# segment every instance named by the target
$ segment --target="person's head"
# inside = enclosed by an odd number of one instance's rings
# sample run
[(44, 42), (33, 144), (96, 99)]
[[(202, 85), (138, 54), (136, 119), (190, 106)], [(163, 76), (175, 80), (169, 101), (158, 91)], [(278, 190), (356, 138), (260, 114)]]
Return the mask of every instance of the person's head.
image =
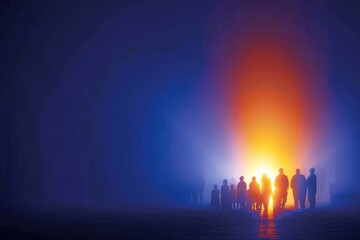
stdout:
[(217, 186), (218, 187), (216, 183), (214, 186), (214, 190), (217, 190)]
[(279, 174), (283, 174), (283, 168), (280, 168), (279, 170)]
[(241, 176), (240, 179), (241, 182), (245, 181), (244, 180), (244, 176)]
[(252, 178), (253, 183), (254, 182), (256, 182), (256, 177), (254, 175)]
[(227, 185), (228, 182), (227, 179), (224, 179), (223, 182), (224, 185)]
[(316, 169), (312, 168), (310, 170), (310, 174), (314, 174), (315, 170)]
[(296, 174), (300, 174), (300, 169), (296, 169)]
[(232, 189), (234, 189), (234, 184), (231, 184), (230, 187)]
[(263, 178), (267, 178), (267, 174), (265, 172), (262, 176)]

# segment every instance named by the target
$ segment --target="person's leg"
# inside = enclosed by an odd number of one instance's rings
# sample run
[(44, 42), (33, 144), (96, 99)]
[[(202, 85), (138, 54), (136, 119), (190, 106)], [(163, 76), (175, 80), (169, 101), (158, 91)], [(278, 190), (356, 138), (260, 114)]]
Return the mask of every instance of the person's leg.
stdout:
[(282, 206), (285, 210), (285, 206), (287, 201), (287, 197), (288, 193), (286, 189), (284, 193), (284, 197), (283, 206)]
[(261, 194), (258, 198), (257, 206), (257, 210), (261, 210), (263, 201), (263, 197)]
[(303, 191), (301, 192), (299, 198), (300, 196), (300, 207), (303, 209), (305, 209), (305, 201), (306, 193), (307, 192)]
[(266, 211), (268, 211), (269, 200), (269, 196), (265, 196), (264, 205), (264, 211), (268, 212)]
[(293, 196), (294, 204), (294, 208), (297, 209), (298, 207), (297, 195), (296, 191), (293, 191)]
[(274, 200), (274, 208), (277, 212), (280, 209), (282, 201), (282, 193), (278, 190), (275, 191)]
[(284, 199), (284, 192), (282, 191), (280, 192), (279, 201), (279, 208), (282, 208), (283, 207)]
[(316, 196), (313, 192), (311, 195), (311, 200), (312, 204), (311, 202), (311, 208), (314, 209), (316, 208), (315, 198)]
[(308, 200), (310, 207), (310, 209), (314, 209), (315, 208), (314, 203), (314, 195), (313, 197), (314, 194), (310, 192), (308, 194)]
[(252, 208), (253, 201), (251, 196), (248, 196), (247, 199), (247, 203), (246, 204), (249, 210), (253, 209)]

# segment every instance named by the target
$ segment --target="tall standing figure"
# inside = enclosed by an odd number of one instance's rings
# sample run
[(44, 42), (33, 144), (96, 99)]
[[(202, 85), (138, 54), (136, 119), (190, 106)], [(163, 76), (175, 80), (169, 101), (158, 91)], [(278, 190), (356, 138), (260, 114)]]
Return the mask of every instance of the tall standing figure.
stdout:
[(264, 207), (264, 211), (266, 212), (268, 211), (268, 207), (270, 199), (272, 192), (271, 182), (270, 178), (267, 177), (267, 174), (263, 174), (263, 176), (261, 180), (261, 201)]
[(234, 184), (232, 184), (230, 185), (229, 198), (229, 208), (232, 209), (236, 209), (236, 193)]
[(292, 177), (290, 185), (292, 189), (293, 192), (294, 204), (295, 209), (298, 209), (299, 204), (302, 209), (305, 209), (306, 188), (306, 179), (304, 175), (300, 174), (300, 170), (298, 169), (296, 169), (296, 174)]
[(221, 188), (221, 205), (223, 210), (228, 210), (229, 208), (230, 203), (229, 202), (229, 188), (227, 179), (224, 179), (223, 182), (223, 184)]
[(315, 209), (316, 207), (316, 198), (317, 186), (317, 182), (315, 173), (315, 169), (313, 168), (310, 169), (310, 174), (308, 178), (307, 177), (306, 185), (308, 192), (308, 201), (310, 205), (310, 209)]
[(219, 195), (220, 197), (220, 192), (217, 188), (217, 186), (215, 183), (214, 188), (211, 193), (211, 207), (214, 209), (219, 209), (220, 204)]
[(247, 185), (245, 181), (243, 176), (241, 176), (240, 179), (240, 181), (237, 186), (237, 198), (238, 208), (241, 209), (245, 208), (246, 198), (246, 193)]
[(279, 170), (279, 175), (276, 177), (275, 182), (275, 186), (276, 190), (275, 195), (275, 201), (274, 208), (277, 209), (281, 208), (284, 209), (287, 200), (287, 196), (288, 192), (287, 191), (289, 187), (289, 181), (287, 176), (283, 173), (283, 169), (281, 167)]
[(255, 175), (252, 179), (252, 181), (249, 185), (249, 192), (248, 197), (250, 201), (249, 202), (250, 206), (248, 207), (253, 210), (260, 210), (261, 203), (260, 194), (260, 187), (256, 180), (256, 179)]

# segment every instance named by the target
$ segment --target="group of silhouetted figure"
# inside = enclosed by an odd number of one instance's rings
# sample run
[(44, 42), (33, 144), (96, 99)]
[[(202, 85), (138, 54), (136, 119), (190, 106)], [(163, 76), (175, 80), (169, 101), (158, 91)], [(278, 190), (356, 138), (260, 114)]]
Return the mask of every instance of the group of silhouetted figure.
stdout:
[[(273, 192), (270, 178), (267, 177), (267, 174), (263, 174), (261, 181), (261, 185), (256, 181), (256, 177), (252, 177), (252, 181), (250, 183), (248, 188), (243, 176), (240, 177), (240, 181), (235, 188), (235, 184), (228, 185), (228, 182), (225, 178), (219, 192), (218, 187), (216, 183), (211, 193), (211, 206), (215, 209), (219, 209), (220, 207), (224, 210), (246, 209), (259, 211), (263, 208), (266, 213), (268, 210), (269, 202), (271, 197), (273, 197), (273, 202), (274, 212), (285, 208), (285, 203), (286, 205), (289, 186), (289, 179), (284, 173), (282, 168), (279, 169), (279, 174), (274, 181), (275, 191)], [(308, 201), (311, 210), (316, 208), (316, 200), (317, 182), (314, 168), (310, 168), (310, 174), (307, 179), (301, 174), (299, 169), (296, 169), (296, 173), (292, 178), (290, 182), (290, 186), (293, 192), (294, 204), (295, 209), (302, 208), (300, 209), (305, 209), (306, 193), (308, 196)]]

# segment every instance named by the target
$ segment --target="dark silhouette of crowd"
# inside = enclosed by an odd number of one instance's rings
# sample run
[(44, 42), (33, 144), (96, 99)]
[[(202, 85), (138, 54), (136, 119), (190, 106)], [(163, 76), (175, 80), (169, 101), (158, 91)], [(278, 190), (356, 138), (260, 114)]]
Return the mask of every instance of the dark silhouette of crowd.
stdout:
[(301, 208), (305, 210), (306, 193), (308, 196), (309, 209), (316, 209), (316, 200), (317, 182), (314, 168), (310, 168), (310, 174), (307, 179), (301, 174), (299, 169), (296, 169), (295, 174), (291, 179), (290, 184), (288, 177), (284, 174), (284, 170), (280, 167), (279, 173), (275, 180), (274, 185), (275, 189), (273, 193), (272, 184), (270, 179), (265, 172), (261, 179), (261, 187), (255, 176), (254, 176), (249, 184), (249, 188), (247, 188), (247, 184), (243, 176), (241, 176), (237, 185), (232, 184), (228, 186), (228, 180), (224, 178), (220, 192), (216, 183), (211, 193), (211, 207), (218, 210), (220, 207), (224, 210), (229, 210), (246, 209), (255, 211), (259, 211), (263, 208), (266, 213), (268, 210), (270, 199), (273, 198), (273, 205), (274, 211), (279, 211), (285, 209), (288, 193), (289, 186), (291, 187), (293, 195), (295, 209)]

